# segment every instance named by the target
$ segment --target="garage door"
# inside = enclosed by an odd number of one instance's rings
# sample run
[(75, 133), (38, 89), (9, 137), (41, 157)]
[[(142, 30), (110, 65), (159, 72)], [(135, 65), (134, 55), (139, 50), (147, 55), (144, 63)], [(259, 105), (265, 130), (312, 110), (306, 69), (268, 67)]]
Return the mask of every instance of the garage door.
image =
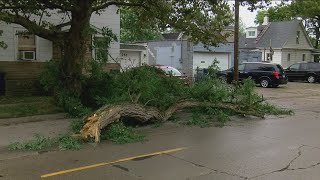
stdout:
[(137, 67), (141, 65), (140, 62), (140, 52), (138, 51), (127, 51), (123, 50), (122, 49), (121, 54), (120, 64), (123, 70), (128, 69), (133, 67)]
[(218, 65), (221, 70), (225, 70), (229, 68), (229, 53), (215, 53), (207, 52), (209, 53), (203, 52), (194, 52), (193, 61), (193, 65), (194, 71), (197, 67), (202, 68), (208, 68), (214, 61), (215, 59), (220, 62), (219, 63)]

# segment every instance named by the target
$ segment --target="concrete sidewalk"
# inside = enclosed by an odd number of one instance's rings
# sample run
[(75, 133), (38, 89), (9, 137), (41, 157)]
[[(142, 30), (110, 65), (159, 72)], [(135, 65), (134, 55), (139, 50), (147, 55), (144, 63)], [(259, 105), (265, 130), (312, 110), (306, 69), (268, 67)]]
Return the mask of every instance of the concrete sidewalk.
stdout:
[(65, 114), (53, 114), (51, 115), (44, 115), (25, 117), (20, 118), (0, 119), (0, 148), (5, 147), (12, 143), (17, 142), (21, 142), (29, 140), (33, 138), (37, 134), (42, 135), (48, 137), (53, 137), (62, 134), (66, 133), (71, 129), (69, 129), (72, 119), (68, 119)]

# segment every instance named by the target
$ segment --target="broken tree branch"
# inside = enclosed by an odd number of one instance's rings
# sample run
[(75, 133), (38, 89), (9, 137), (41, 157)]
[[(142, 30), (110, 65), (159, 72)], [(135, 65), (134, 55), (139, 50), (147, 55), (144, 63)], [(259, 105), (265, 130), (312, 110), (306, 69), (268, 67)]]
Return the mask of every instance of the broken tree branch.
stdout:
[(161, 111), (154, 107), (150, 107), (135, 103), (125, 103), (112, 105), (108, 105), (101, 108), (92, 114), (84, 118), (85, 124), (80, 132), (82, 137), (86, 139), (86, 138), (90, 137), (95, 138), (95, 142), (100, 142), (100, 137), (101, 129), (105, 128), (110, 124), (118, 121), (124, 117), (128, 118), (132, 118), (143, 123), (150, 121), (159, 121), (163, 122), (168, 120), (176, 111), (187, 108), (194, 107), (207, 107), (227, 109), (231, 110), (239, 114), (254, 115), (252, 116), (262, 117), (264, 116), (253, 110), (248, 110), (244, 111), (237, 105), (229, 103), (222, 103), (218, 104), (210, 102), (202, 102), (190, 100), (185, 100), (177, 103), (171, 106), (165, 111)]

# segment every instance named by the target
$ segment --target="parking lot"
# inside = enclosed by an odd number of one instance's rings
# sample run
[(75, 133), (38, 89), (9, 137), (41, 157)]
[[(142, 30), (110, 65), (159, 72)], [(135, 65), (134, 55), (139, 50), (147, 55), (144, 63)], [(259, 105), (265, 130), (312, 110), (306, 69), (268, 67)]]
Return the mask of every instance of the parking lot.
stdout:
[(291, 116), (271, 116), (261, 119), (250, 117), (236, 118), (226, 126), (222, 128), (218, 127), (203, 128), (195, 127), (177, 126), (169, 124), (157, 129), (146, 129), (149, 141), (124, 145), (116, 145), (105, 142), (96, 147), (90, 145), (79, 151), (54, 152), (40, 153), (35, 155), (12, 158), (0, 161), (0, 179), (13, 180), (55, 179), (64, 180), (75, 179), (79, 180), (92, 179), (129, 180), (133, 179), (152, 180), (226, 180), (248, 179), (289, 180), (318, 180), (320, 176), (320, 109), (320, 84), (296, 83), (291, 83), (277, 88), (257, 88), (258, 92), (262, 94), (268, 101), (279, 106), (286, 107), (294, 110), (295, 114)]

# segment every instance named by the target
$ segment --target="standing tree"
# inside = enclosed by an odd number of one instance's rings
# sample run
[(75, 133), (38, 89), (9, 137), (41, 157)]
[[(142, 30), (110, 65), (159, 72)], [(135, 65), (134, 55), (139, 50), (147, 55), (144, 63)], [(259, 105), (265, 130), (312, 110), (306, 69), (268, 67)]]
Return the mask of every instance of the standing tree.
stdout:
[[(18, 0), (2, 0), (0, 3), (0, 20), (9, 23), (13, 23), (21, 25), (31, 33), (54, 42), (62, 42), (63, 48), (62, 66), (64, 78), (63, 79), (65, 88), (76, 94), (80, 94), (81, 90), (81, 83), (80, 79), (85, 61), (85, 53), (89, 50), (88, 43), (90, 39), (90, 19), (93, 13), (99, 13), (105, 10), (110, 6), (114, 5), (120, 7), (128, 7), (135, 11), (142, 22), (145, 19), (156, 19), (179, 30), (183, 30), (192, 40), (205, 42), (208, 44), (217, 44), (227, 36), (219, 34), (223, 26), (229, 25), (232, 20), (232, 14), (226, 1), (200, 1), (178, 0), (167, 1), (165, 0)], [(59, 24), (55, 24), (42, 20), (49, 16), (53, 13), (59, 13), (69, 17), (70, 21)], [(70, 26), (67, 31), (63, 31), (62, 27)]]
[(161, 27), (161, 22), (156, 23), (153, 21), (139, 21), (139, 13), (138, 15), (136, 10), (135, 12), (133, 9), (127, 8), (123, 7), (125, 8), (121, 8), (120, 32), (120, 38), (121, 42), (135, 42), (139, 41), (156, 40), (161, 38), (161, 30), (165, 30)]
[(279, 6), (271, 7), (267, 10), (262, 10), (258, 11), (258, 12), (255, 19), (255, 23), (257, 24), (261, 24), (263, 23), (265, 14), (267, 13), (270, 21), (271, 22), (281, 21), (292, 20), (293, 16), (294, 18), (296, 13), (292, 11), (292, 9), (290, 6), (280, 5)]
[[(31, 33), (54, 42), (61, 42), (63, 49), (62, 65), (64, 88), (76, 94), (80, 94), (81, 90), (81, 83), (80, 79), (84, 65), (86, 52), (90, 49), (88, 41), (90, 40), (90, 19), (93, 13), (99, 13), (105, 10), (110, 6), (127, 7), (133, 10), (138, 16), (140, 21), (149, 20), (157, 20), (177, 30), (182, 31), (189, 36), (191, 40), (197, 42), (201, 41), (210, 45), (214, 45), (225, 39), (227, 35), (223, 35), (220, 33), (223, 27), (230, 24), (233, 19), (233, 15), (226, 0), (202, 0), (198, 1), (182, 0), (173, 0), (169, 1), (165, 0), (1, 0), (0, 5), (0, 20), (9, 23), (13, 23), (21, 25)], [(58, 24), (45, 21), (43, 17), (48, 17), (53, 13), (64, 15), (70, 21)], [(248, 4), (253, 9), (256, 4), (261, 5), (271, 0), (241, 0), (241, 4)], [(70, 27), (63, 31), (62, 27)]]

